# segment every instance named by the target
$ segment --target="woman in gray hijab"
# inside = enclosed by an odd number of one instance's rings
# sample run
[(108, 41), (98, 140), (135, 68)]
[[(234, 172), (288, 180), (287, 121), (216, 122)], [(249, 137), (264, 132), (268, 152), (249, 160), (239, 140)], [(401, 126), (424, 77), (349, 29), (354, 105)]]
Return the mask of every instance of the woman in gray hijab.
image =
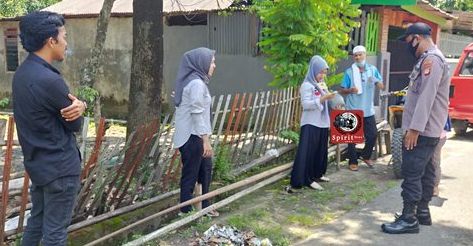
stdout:
[[(202, 185), (202, 194), (208, 193), (211, 180), (212, 160), (213, 151), (209, 139), (212, 133), (210, 120), (211, 110), (211, 96), (208, 89), (208, 83), (216, 67), (215, 62), (215, 51), (203, 47), (191, 50), (185, 53), (182, 58), (175, 83), (175, 89), (174, 102), (176, 107), (175, 116), (175, 132), (173, 141), (175, 148), (179, 148), (181, 155), (183, 165), (180, 183), (180, 203), (184, 202), (193, 198), (193, 193), (196, 182)], [(192, 210), (192, 206), (181, 207), (181, 212), (186, 213)], [(205, 199), (202, 203), (203, 208), (209, 206), (209, 201)], [(218, 215), (215, 210), (208, 215)]]
[(310, 62), (308, 71), (304, 80), (300, 88), (301, 104), (303, 109), (302, 113), (301, 122), (300, 139), (296, 156), (291, 174), (291, 187), (287, 187), (287, 192), (292, 192), (291, 188), (298, 189), (307, 186), (317, 190), (323, 190), (323, 187), (318, 184), (318, 182), (329, 182), (328, 178), (324, 176), (327, 168), (328, 152), (328, 135), (330, 123), (328, 101), (335, 97), (335, 93), (329, 93), (324, 84), (324, 80), (329, 68), (325, 60), (319, 56), (313, 56)]

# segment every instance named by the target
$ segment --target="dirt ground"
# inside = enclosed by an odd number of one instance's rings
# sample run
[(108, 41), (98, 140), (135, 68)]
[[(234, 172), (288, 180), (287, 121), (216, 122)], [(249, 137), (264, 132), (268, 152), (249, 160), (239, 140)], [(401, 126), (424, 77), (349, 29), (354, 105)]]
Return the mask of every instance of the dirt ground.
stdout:
[(230, 225), (242, 230), (251, 230), (260, 238), (269, 238), (273, 245), (289, 245), (293, 242), (305, 239), (320, 227), (350, 211), (369, 202), (383, 192), (397, 185), (398, 181), (394, 179), (391, 167), (387, 165), (391, 156), (386, 156), (378, 159), (374, 169), (370, 169), (365, 165), (361, 164), (358, 172), (349, 171), (346, 167), (346, 163), (342, 163), (341, 169), (337, 171), (334, 165), (329, 166), (328, 177), (332, 180), (328, 183), (322, 183), (325, 191), (317, 191), (306, 188), (292, 194), (285, 193), (284, 188), (289, 182), (288, 178), (262, 189), (239, 200), (219, 210), (221, 216), (213, 219), (205, 218), (147, 245), (192, 245), (196, 238), (213, 224)]

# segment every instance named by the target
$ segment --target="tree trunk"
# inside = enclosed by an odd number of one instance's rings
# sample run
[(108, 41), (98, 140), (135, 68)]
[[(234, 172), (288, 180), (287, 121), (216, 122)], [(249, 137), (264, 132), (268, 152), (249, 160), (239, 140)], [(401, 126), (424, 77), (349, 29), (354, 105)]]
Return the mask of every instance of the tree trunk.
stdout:
[(92, 55), (87, 59), (85, 64), (83, 68), (80, 80), (80, 85), (93, 87), (95, 82), (97, 71), (99, 70), (107, 33), (108, 26), (110, 18), (112, 8), (115, 0), (104, 0), (102, 8), (97, 21), (97, 31), (95, 39), (95, 44), (92, 50)]
[(149, 0), (133, 0), (133, 46), (129, 100), (127, 133), (127, 137), (139, 126), (150, 122), (160, 117), (161, 101), (161, 94), (163, 79), (163, 17), (162, 13), (163, 7), (163, 1)]
[[(95, 44), (90, 57), (86, 61), (82, 70), (81, 77), (79, 83), (82, 86), (94, 87), (96, 79), (97, 71), (100, 69), (101, 65), (108, 27), (109, 22), (113, 5), (116, 0), (104, 0), (101, 11), (98, 18), (97, 23), (97, 30), (95, 40)], [(96, 118), (100, 119), (101, 115), (100, 98), (100, 94), (95, 100), (97, 101), (89, 105), (94, 107), (94, 115), (96, 130), (97, 132), (99, 122)]]

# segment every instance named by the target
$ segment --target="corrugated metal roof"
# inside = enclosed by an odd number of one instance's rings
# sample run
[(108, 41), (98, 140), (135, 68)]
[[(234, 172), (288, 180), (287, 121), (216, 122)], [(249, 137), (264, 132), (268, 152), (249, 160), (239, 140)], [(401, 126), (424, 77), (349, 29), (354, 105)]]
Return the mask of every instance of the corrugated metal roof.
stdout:
[(426, 11), (443, 18), (447, 20), (459, 19), (458, 18), (458, 17), (448, 13), (443, 10), (432, 5), (429, 1), (425, 0), (419, 0), (418, 3), (419, 6)]
[[(233, 0), (164, 0), (163, 12), (168, 13), (180, 13), (202, 11), (222, 10), (228, 8), (233, 2)], [(67, 16), (93, 16), (99, 14), (103, 4), (103, 0), (64, 0), (44, 9), (45, 10), (55, 12)], [(131, 15), (133, 12), (133, 0), (116, 0), (112, 9), (112, 14), (117, 15)]]

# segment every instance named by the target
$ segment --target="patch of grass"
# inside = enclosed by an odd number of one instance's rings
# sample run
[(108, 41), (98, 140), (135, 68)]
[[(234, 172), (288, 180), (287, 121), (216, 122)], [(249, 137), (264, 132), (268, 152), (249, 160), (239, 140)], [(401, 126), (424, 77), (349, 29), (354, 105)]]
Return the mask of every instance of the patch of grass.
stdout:
[(313, 226), (316, 224), (314, 217), (311, 216), (306, 214), (292, 214), (287, 217), (287, 222), (295, 224), (297, 224), (308, 227)]
[(192, 227), (194, 227), (196, 232), (201, 233), (202, 233), (209, 229), (212, 225), (212, 218), (205, 216), (204, 216)]
[(345, 205), (341, 206), (341, 209), (346, 211), (350, 211), (355, 208), (355, 205), (352, 203), (348, 204), (343, 204)]
[(391, 181), (388, 181), (386, 185), (388, 189), (394, 188), (394, 187), (398, 186), (398, 183), (400, 182), (393, 180), (389, 180)]
[(233, 181), (233, 177), (230, 175), (232, 168), (230, 157), (230, 151), (229, 146), (224, 145), (220, 145), (217, 147), (215, 160), (214, 162), (213, 179), (217, 181), (223, 181), (224, 183)]
[(259, 239), (269, 238), (273, 246), (289, 246), (290, 244), (290, 239), (286, 236), (284, 235), (283, 230), (281, 226), (258, 225), (253, 228), (252, 228), (257, 237), (261, 238)]
[(210, 228), (212, 224), (212, 219), (209, 217), (203, 217), (191, 224), (192, 225), (186, 228), (186, 229), (179, 232), (179, 235), (183, 238), (192, 238), (196, 232), (200, 234), (201, 234)]
[(322, 191), (318, 191), (314, 193), (313, 194), (314, 199), (315, 197), (317, 203), (322, 204), (326, 204), (338, 197), (342, 197), (346, 194), (339, 188), (335, 189), (326, 189)]
[(331, 212), (326, 212), (328, 213), (324, 213), (319, 216), (317, 225), (325, 224), (330, 222), (337, 218), (337, 216), (336, 214)]
[(352, 202), (358, 205), (363, 205), (377, 197), (381, 192), (374, 182), (370, 180), (361, 180), (363, 181), (358, 181), (349, 185), (349, 187), (351, 190), (350, 198)]
[(249, 225), (250, 227), (251, 220), (248, 216), (240, 215), (231, 215), (227, 220), (228, 224), (234, 227), (241, 229), (248, 229)]
[(299, 142), (300, 134), (297, 132), (290, 130), (283, 130), (282, 132), (281, 130), (280, 137), (284, 138), (282, 139), (287, 139), (291, 141), (296, 144), (300, 143)]
[(297, 211), (298, 213), (309, 214), (312, 212), (311, 210), (305, 207), (300, 207), (302, 208), (298, 208)]
[(270, 216), (271, 215), (268, 210), (267, 210), (263, 208), (258, 208), (250, 212), (249, 216), (253, 219), (259, 219)]

